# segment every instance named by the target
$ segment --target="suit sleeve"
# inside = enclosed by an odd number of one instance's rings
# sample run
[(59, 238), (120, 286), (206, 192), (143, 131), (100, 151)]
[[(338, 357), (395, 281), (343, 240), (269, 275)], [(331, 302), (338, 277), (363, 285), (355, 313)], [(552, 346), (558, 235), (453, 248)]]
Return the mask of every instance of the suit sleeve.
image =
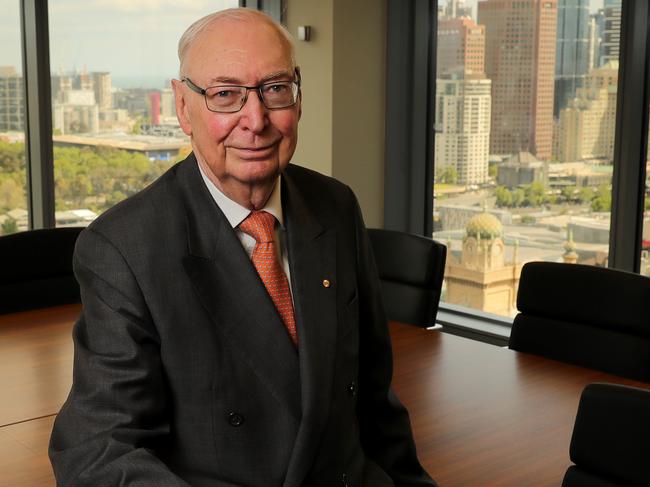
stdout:
[(75, 249), (74, 270), (81, 289), (83, 310), (73, 330), (74, 350), (74, 365), (72, 389), (55, 422), (50, 442), (49, 453), (58, 485), (79, 487), (100, 485), (125, 486), (190, 487), (185, 482), (173, 474), (156, 455), (156, 450), (163, 448), (169, 433), (168, 402), (160, 354), (160, 341), (135, 278), (125, 260), (115, 246), (98, 232), (88, 229), (81, 233)]
[(366, 456), (380, 466), (391, 478), (397, 487), (435, 487), (436, 484), (422, 467), (418, 460), (407, 410), (396, 397), (390, 387), (393, 372), (391, 343), (380, 291), (380, 284), (374, 258), (360, 210), (355, 198), (355, 220), (358, 263), (359, 324), (360, 328), (359, 391), (357, 414), (360, 426), (361, 442)]

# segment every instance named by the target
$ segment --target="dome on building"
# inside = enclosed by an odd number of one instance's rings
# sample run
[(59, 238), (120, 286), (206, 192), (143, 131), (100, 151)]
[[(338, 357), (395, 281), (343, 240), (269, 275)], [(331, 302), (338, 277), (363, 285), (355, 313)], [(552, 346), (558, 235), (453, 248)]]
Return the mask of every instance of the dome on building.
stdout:
[(466, 225), (466, 235), (476, 237), (492, 239), (501, 236), (503, 227), (500, 221), (494, 216), (486, 212), (484, 212), (471, 218)]

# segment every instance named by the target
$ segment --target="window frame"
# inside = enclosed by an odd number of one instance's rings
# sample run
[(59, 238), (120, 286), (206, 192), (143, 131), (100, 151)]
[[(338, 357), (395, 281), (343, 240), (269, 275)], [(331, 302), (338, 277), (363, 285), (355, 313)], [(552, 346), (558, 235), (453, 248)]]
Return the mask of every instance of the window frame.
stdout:
[[(433, 211), (435, 125), (435, 100), (429, 100), (436, 87), (436, 44), (430, 33), (437, 32), (438, 0), (415, 0), (411, 2), (388, 0), (388, 19), (386, 74), (386, 142), (384, 227), (389, 229), (419, 234), (430, 237)], [(619, 71), (612, 185), (612, 199), (608, 267), (639, 273), (645, 196), (646, 156), (648, 140), (649, 37), (650, 8), (645, 0), (622, 0)], [(512, 320), (443, 302), (439, 308), (438, 321), (457, 334), (502, 343), (508, 339)], [(422, 92), (422, 77), (425, 72), (427, 76), (428, 95)], [(419, 107), (428, 106), (429, 113), (424, 116), (414, 104), (418, 99)], [(413, 184), (414, 179), (425, 176), (425, 186)], [(423, 128), (427, 129), (428, 134), (415, 136)], [(431, 225), (421, 220), (422, 216), (429, 219)], [(401, 99), (395, 99), (395, 93), (402, 93)], [(421, 34), (427, 28), (428, 35)]]

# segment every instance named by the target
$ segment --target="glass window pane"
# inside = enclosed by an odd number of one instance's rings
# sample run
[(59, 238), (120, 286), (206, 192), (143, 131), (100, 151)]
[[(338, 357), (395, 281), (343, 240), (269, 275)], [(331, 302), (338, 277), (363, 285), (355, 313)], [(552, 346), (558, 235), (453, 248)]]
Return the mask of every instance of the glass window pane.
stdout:
[(55, 187), (57, 226), (86, 225), (106, 209), (143, 188), (191, 151), (190, 142), (180, 129), (176, 119), (170, 80), (178, 75), (177, 42), (184, 30), (195, 20), (214, 11), (238, 6), (238, 0), (223, 0), (188, 2), (172, 2), (165, 0), (138, 2), (120, 0), (95, 2), (92, 9), (87, 8), (89, 2), (81, 0), (49, 0), (49, 11)]
[(601, 266), (607, 265), (611, 204), (611, 193), (620, 28), (621, 0), (440, 0), (437, 41), (436, 129), (434, 205), (434, 238), (449, 246), (443, 301), (511, 317), (516, 313), (516, 294), (521, 266), (528, 261), (576, 262)]
[(23, 78), (22, 72), (19, 0), (12, 0), (3, 5), (3, 12), (0, 18), (0, 235), (8, 234), (28, 229), (28, 208), (26, 192), (26, 181), (24, 141), (25, 141)]

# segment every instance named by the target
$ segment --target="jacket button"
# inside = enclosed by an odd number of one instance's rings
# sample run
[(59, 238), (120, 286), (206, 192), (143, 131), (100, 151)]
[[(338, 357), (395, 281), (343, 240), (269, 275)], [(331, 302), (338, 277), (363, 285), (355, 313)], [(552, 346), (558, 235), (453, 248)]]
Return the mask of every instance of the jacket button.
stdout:
[(341, 487), (349, 487), (347, 475), (344, 473), (341, 478)]
[(350, 397), (354, 397), (355, 396), (357, 391), (356, 387), (356, 383), (354, 381), (350, 383), (347, 388), (347, 391)]
[(234, 412), (230, 412), (228, 416), (228, 421), (230, 425), (234, 427), (238, 427), (242, 425), (244, 422), (244, 417), (240, 414)]

